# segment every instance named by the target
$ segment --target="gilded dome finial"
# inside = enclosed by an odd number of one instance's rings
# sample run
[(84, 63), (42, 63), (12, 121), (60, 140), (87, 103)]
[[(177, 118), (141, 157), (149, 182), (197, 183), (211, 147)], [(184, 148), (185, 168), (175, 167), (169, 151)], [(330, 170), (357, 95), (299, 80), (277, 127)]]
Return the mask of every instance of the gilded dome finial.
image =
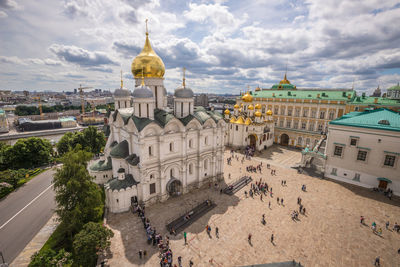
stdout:
[(144, 86), (145, 85), (144, 80), (144, 66), (142, 69), (141, 83), (141, 86)]
[(146, 35), (148, 35), (148, 21), (147, 17), (145, 21), (146, 27)]

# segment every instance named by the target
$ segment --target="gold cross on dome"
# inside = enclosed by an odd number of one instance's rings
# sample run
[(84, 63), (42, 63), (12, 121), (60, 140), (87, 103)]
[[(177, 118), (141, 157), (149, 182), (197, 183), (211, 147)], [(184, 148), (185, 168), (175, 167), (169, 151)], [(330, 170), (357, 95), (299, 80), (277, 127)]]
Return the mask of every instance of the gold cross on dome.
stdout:
[(148, 21), (147, 17), (145, 21), (146, 27), (146, 34), (148, 34)]

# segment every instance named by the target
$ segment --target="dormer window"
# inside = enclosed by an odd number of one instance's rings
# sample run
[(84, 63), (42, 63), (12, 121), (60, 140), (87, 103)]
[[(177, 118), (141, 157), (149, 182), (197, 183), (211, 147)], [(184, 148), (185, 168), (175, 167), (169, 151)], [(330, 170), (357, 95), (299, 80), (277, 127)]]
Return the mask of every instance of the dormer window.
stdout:
[(384, 125), (390, 125), (390, 122), (387, 120), (381, 120), (377, 123), (379, 124)]

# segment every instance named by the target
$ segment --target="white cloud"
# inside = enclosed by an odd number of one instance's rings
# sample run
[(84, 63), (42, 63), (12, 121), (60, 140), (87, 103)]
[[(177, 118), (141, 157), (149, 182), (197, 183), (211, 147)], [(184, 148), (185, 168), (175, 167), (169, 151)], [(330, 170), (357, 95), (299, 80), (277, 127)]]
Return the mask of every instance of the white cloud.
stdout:
[(0, 10), (0, 18), (4, 18), (8, 17), (7, 13), (3, 11)]

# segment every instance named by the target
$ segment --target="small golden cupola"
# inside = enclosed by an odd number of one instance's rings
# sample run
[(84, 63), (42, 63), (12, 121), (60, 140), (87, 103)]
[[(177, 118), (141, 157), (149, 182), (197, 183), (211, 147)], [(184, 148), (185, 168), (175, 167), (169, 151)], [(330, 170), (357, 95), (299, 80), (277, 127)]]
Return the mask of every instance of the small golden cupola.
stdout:
[(271, 110), (267, 110), (266, 115), (271, 116), (273, 114)]
[(237, 105), (236, 103), (234, 106), (234, 109), (238, 109), (239, 107), (238, 103)]
[(284, 79), (279, 82), (279, 84), (290, 84), (290, 82), (287, 78), (287, 76), (285, 72)]
[(261, 117), (262, 113), (260, 111), (256, 111), (254, 115), (257, 117)]
[(261, 104), (256, 104), (255, 107), (255, 109), (261, 109)]
[(224, 112), (225, 115), (229, 115), (230, 113), (229, 109), (226, 109)]
[(243, 95), (241, 99), (245, 102), (252, 102), (253, 98), (251, 94), (249, 92), (245, 92), (247, 93)]
[(248, 107), (249, 110), (254, 110), (254, 107), (251, 103)]
[(165, 68), (164, 64), (162, 60), (156, 53), (153, 49), (148, 38), (147, 19), (146, 20), (146, 37), (145, 44), (140, 54), (136, 56), (132, 63), (131, 68), (132, 73), (135, 78), (140, 78), (142, 75), (142, 70), (144, 70), (144, 77), (153, 78), (163, 78), (165, 72)]

